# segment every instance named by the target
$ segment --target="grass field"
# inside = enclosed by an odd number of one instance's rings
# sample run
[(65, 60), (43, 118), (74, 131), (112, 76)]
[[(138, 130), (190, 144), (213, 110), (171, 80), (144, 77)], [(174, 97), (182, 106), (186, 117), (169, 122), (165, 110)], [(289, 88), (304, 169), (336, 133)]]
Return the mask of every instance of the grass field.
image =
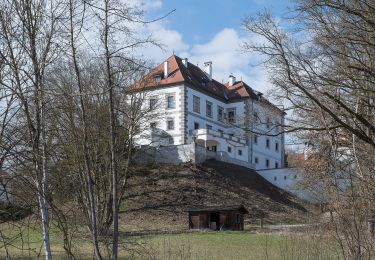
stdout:
[[(139, 236), (130, 236), (121, 240), (121, 259), (237, 259), (338, 259), (333, 249), (334, 245), (325, 239), (307, 237), (299, 235), (261, 234), (246, 231), (244, 232), (194, 232), (188, 233)], [(23, 243), (18, 235), (18, 230), (3, 229), (2, 234), (9, 237), (14, 236), (14, 240), (7, 248), (9, 255), (14, 259), (32, 259), (43, 258), (41, 254), (41, 237), (38, 229), (24, 230)], [(76, 238), (73, 242), (74, 253), (77, 259), (92, 259), (92, 250), (89, 238), (85, 239), (81, 238)], [(63, 247), (63, 241), (61, 235), (56, 232), (52, 232), (51, 236), (54, 259), (66, 259)], [(0, 256), (2, 260), (6, 255), (5, 249), (2, 245)], [(103, 245), (103, 254), (106, 258), (106, 252)]]
[(337, 259), (333, 250), (332, 252), (332, 244), (325, 241), (306, 238), (294, 235), (268, 234), (257, 234), (249, 232), (210, 232), (206, 233), (190, 233), (175, 235), (161, 235), (150, 237), (145, 240), (147, 245), (152, 246), (153, 250), (149, 250), (155, 254), (150, 256), (150, 258), (165, 259)]

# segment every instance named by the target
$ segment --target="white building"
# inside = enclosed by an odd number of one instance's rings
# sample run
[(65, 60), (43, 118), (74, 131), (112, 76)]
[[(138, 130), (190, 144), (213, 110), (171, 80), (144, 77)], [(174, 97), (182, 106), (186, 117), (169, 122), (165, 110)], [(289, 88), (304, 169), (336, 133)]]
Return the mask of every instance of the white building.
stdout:
[[(140, 123), (141, 132), (137, 139), (137, 145), (157, 147), (170, 146), (176, 146), (176, 157), (180, 157), (181, 152), (179, 148), (195, 143), (194, 147), (205, 148), (207, 158), (215, 158), (257, 169), (268, 169), (284, 167), (284, 136), (281, 132), (284, 119), (284, 112), (264, 98), (261, 93), (248, 86), (245, 82), (236, 80), (235, 76), (230, 75), (228, 83), (222, 84), (212, 78), (212, 62), (205, 62), (203, 70), (187, 61), (174, 55), (153, 70), (142, 83), (137, 83), (134, 92), (144, 96), (142, 106), (148, 113), (147, 119)], [(174, 150), (168, 147), (169, 153)]]

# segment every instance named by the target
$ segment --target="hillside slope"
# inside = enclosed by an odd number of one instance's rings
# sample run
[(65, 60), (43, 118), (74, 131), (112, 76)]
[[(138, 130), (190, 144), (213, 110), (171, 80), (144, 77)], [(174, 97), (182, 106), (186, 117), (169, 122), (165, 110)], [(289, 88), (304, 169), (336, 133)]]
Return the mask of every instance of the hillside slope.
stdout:
[(169, 230), (183, 230), (187, 228), (187, 214), (183, 211), (188, 208), (196, 206), (229, 205), (243, 204), (251, 213), (245, 219), (245, 223), (256, 222), (258, 213), (265, 213), (265, 222), (273, 223), (299, 222), (307, 217), (308, 213), (302, 204), (297, 200), (265, 180), (255, 172), (241, 166), (215, 161), (208, 161), (201, 165), (194, 165), (188, 164), (179, 166), (169, 165), (160, 165), (153, 167), (136, 168), (129, 179), (129, 187), (127, 191), (125, 203), (122, 208), (121, 221), (126, 231)]

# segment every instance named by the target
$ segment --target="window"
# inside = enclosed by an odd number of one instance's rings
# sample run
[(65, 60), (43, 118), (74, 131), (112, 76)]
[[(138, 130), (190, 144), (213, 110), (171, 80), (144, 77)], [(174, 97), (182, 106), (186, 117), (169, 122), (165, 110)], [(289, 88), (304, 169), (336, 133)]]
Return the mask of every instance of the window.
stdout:
[(274, 177), (274, 181), (277, 181), (277, 177), (275, 175)]
[(211, 130), (212, 129), (212, 125), (207, 124), (206, 126), (206, 130), (207, 129)]
[(167, 107), (168, 109), (175, 108), (175, 97), (172, 95), (171, 95), (167, 97)]
[(217, 110), (218, 114), (217, 117), (218, 121), (223, 121), (224, 117), (223, 119), (224, 113), (224, 109), (222, 107), (218, 106), (218, 112)]
[(150, 110), (154, 110), (156, 108), (157, 100), (156, 98), (152, 98), (150, 99), (149, 108)]
[(269, 159), (266, 159), (266, 167), (269, 168)]
[(259, 120), (258, 113), (256, 112), (253, 113), (254, 117), (254, 122), (259, 123)]
[(156, 124), (157, 123), (154, 122), (150, 123), (150, 127), (151, 129), (155, 129), (156, 128)]
[(173, 130), (174, 128), (174, 120), (168, 120), (167, 123), (167, 130)]
[(242, 150), (238, 150), (238, 155), (241, 156), (242, 156)]
[(266, 142), (266, 148), (269, 148), (270, 146), (270, 141), (267, 137)]
[(227, 150), (229, 154), (230, 152), (231, 154), (231, 149), (232, 151), (231, 147), (228, 146)]
[(169, 141), (168, 139), (169, 144), (174, 144), (174, 140), (173, 137), (169, 137)]
[(259, 161), (258, 157), (255, 157), (254, 160), (257, 165), (259, 162)]
[(277, 141), (275, 144), (275, 151), (279, 151), (279, 143)]
[(254, 143), (257, 144), (258, 144), (258, 135), (254, 135)]
[(197, 113), (200, 113), (200, 98), (196, 96), (193, 96), (193, 111)]
[(287, 178), (287, 176), (284, 176), (284, 180), (288, 179)]
[(199, 123), (195, 122), (194, 123), (194, 129), (199, 129)]
[(232, 109), (228, 109), (227, 114), (228, 112), (228, 120), (230, 123), (234, 123), (235, 121), (236, 112), (235, 108), (230, 108)]
[(206, 101), (206, 116), (212, 118), (213, 113), (212, 112), (212, 103), (208, 101)]
[(154, 78), (155, 82), (160, 82), (162, 78), (161, 75), (156, 75)]
[(267, 118), (266, 121), (266, 128), (269, 129), (271, 125), (271, 123), (270, 118)]
[(217, 150), (217, 146), (212, 146), (211, 149), (212, 151), (216, 152)]
[(275, 168), (279, 168), (279, 166), (278, 162), (275, 162)]

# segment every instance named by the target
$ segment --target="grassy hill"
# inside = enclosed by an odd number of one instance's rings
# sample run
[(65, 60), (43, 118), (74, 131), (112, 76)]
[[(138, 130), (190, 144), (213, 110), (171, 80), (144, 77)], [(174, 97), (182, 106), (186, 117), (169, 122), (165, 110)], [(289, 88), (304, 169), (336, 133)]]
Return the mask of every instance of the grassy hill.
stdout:
[(133, 171), (129, 181), (129, 187), (126, 194), (126, 201), (122, 208), (121, 221), (124, 225), (125, 230), (142, 232), (171, 230), (182, 231), (187, 229), (187, 213), (183, 211), (190, 207), (199, 206), (226, 205), (234, 205), (243, 204), (251, 213), (245, 217), (245, 224), (259, 222), (259, 213), (265, 213), (265, 223), (289, 223), (302, 222), (309, 217), (309, 213), (305, 205), (287, 193), (279, 189), (264, 179), (255, 172), (240, 166), (212, 160), (200, 165), (187, 164), (178, 166), (174, 165), (160, 165), (152, 167), (140, 167)]
[[(290, 238), (279, 234), (258, 234), (254, 232), (184, 232), (188, 228), (186, 208), (198, 206), (242, 204), (251, 212), (245, 219), (245, 228), (249, 229), (249, 224), (258, 222), (257, 213), (262, 212), (266, 214), (265, 222), (272, 223), (300, 223), (310, 218), (311, 214), (302, 203), (265, 180), (255, 172), (243, 167), (216, 161), (208, 161), (201, 165), (186, 164), (182, 165), (156, 165), (152, 167), (140, 167), (132, 169), (125, 200), (120, 217), (120, 258), (133, 259), (267, 259), (282, 259), (278, 257), (283, 254), (283, 259), (290, 259), (288, 249), (293, 254), (300, 253), (296, 259), (305, 259), (305, 253), (310, 253), (326, 254), (331, 246), (324, 240), (319, 239), (318, 243), (311, 243), (311, 239), (291, 235)], [(43, 240), (41, 234), (40, 222), (36, 220), (29, 224), (32, 217), (27, 219), (28, 227), (25, 231), (26, 239), (18, 235), (19, 229), (14, 227), (21, 227), (23, 223), (15, 221), (0, 224), (0, 230), (7, 236), (12, 237), (11, 242), (14, 246), (9, 247), (9, 253), (16, 259), (34, 259), (39, 255)], [(90, 237), (87, 233), (86, 228), (80, 228), (73, 236), (73, 251), (78, 259), (87, 259), (93, 253)], [(51, 225), (51, 242), (54, 255), (56, 259), (66, 259), (63, 248), (64, 242), (62, 234), (55, 225)], [(5, 258), (5, 250), (0, 250), (0, 259)], [(179, 234), (162, 234), (171, 231)], [(330, 257), (317, 257), (311, 259), (320, 258), (327, 259)]]

